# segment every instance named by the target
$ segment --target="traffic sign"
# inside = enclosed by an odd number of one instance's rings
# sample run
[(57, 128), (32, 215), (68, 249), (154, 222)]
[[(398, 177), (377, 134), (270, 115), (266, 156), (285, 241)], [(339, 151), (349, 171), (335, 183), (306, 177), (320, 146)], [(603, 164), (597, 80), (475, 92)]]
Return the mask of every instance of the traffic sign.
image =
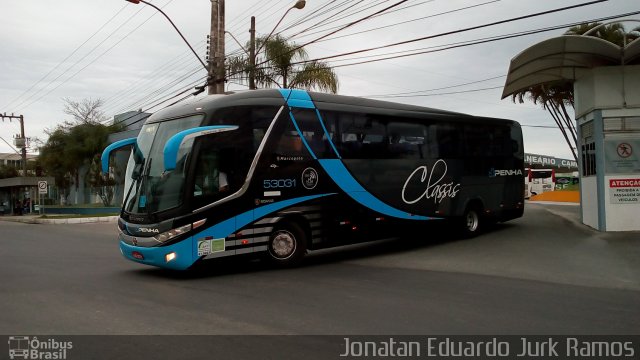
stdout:
[(39, 194), (47, 194), (48, 190), (48, 188), (47, 181), (38, 181), (38, 188)]

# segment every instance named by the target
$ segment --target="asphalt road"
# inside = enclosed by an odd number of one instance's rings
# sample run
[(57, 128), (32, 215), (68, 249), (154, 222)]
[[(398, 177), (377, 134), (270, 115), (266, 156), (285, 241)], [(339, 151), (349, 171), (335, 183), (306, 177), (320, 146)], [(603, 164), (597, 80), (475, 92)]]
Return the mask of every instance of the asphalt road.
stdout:
[(311, 254), (302, 266), (294, 269), (273, 269), (258, 261), (219, 261), (198, 272), (176, 273), (140, 265), (122, 259), (117, 246), (115, 224), (35, 225), (0, 221), (0, 333), (64, 335), (85, 334), (547, 334), (639, 334), (640, 327), (640, 233), (606, 234), (595, 232), (573, 221), (578, 210), (574, 207), (529, 205), (523, 218), (499, 226), (491, 232), (470, 240), (457, 240), (443, 233), (443, 229), (427, 229), (409, 242), (394, 240), (354, 246)]

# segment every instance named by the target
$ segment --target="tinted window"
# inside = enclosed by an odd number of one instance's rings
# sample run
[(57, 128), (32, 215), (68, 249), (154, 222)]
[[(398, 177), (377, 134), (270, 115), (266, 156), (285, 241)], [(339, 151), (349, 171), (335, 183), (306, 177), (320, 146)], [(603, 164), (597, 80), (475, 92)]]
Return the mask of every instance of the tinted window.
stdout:
[(462, 137), (462, 126), (451, 123), (436, 123), (429, 126), (429, 133), (433, 133), (434, 136), (430, 138), (434, 140), (434, 145), (435, 144), (433, 156), (439, 158), (459, 158), (463, 156)]

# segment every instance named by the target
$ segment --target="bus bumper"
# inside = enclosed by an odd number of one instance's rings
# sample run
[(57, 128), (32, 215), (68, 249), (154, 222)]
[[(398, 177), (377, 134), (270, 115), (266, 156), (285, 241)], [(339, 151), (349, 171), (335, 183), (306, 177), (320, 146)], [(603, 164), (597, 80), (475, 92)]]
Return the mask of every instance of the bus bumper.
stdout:
[(120, 240), (120, 249), (123, 256), (129, 260), (143, 264), (176, 270), (185, 270), (191, 266), (198, 258), (193, 255), (193, 238), (190, 237), (179, 242), (167, 246), (149, 247), (143, 247), (130, 245)]

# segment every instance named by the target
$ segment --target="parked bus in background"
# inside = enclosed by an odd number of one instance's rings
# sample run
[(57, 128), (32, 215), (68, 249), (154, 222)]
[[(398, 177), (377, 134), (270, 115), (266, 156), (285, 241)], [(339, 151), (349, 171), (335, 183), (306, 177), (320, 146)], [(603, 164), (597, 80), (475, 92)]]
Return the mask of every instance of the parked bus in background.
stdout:
[[(126, 258), (140, 263), (175, 269), (185, 269), (204, 260), (240, 254), (261, 253), (274, 262), (285, 265), (295, 263), (309, 250), (395, 236), (426, 223), (449, 218), (468, 237), (477, 234), (485, 223), (510, 220), (522, 216), (524, 203), (524, 155), (520, 124), (514, 121), (481, 117), (415, 106), (344, 96), (282, 89), (249, 91), (234, 94), (209, 96), (191, 103), (172, 106), (148, 117), (138, 137), (117, 142), (105, 148), (102, 158), (103, 171), (108, 173), (109, 153), (120, 147), (133, 145), (131, 184), (126, 195), (118, 224), (120, 248)], [(411, 235), (427, 242), (434, 236), (414, 231)]]
[(550, 191), (554, 191), (556, 182), (555, 169), (539, 169), (525, 168), (526, 177), (524, 178), (525, 184), (525, 198), (529, 198), (535, 195)]

